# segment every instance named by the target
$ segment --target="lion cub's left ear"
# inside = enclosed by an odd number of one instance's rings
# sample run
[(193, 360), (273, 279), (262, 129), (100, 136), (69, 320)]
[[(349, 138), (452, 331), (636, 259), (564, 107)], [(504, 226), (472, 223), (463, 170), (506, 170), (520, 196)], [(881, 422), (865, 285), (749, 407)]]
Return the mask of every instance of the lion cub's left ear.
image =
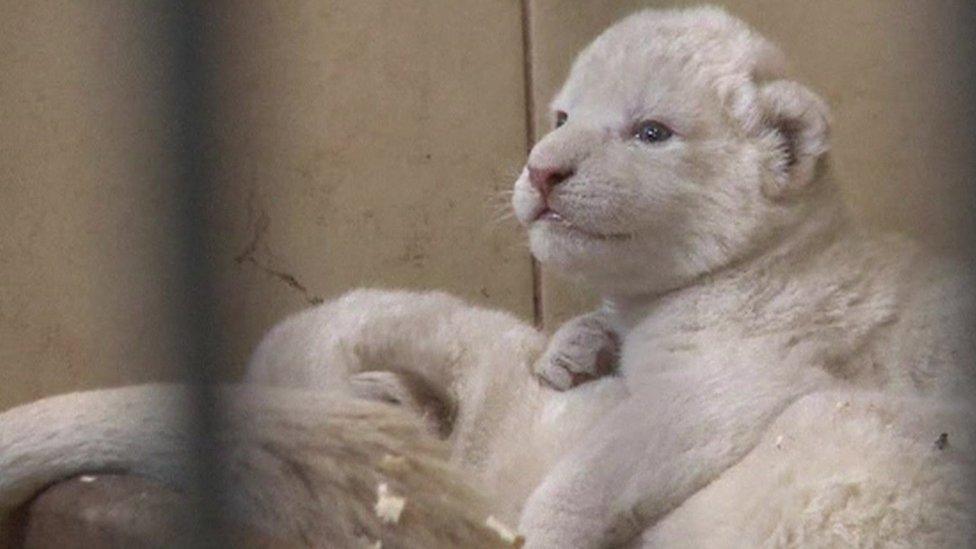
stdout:
[(772, 199), (781, 199), (803, 189), (815, 178), (818, 161), (829, 148), (829, 132), (830, 128), (829, 109), (822, 99), (804, 86), (792, 81), (777, 80), (760, 85), (758, 97), (762, 114), (762, 124), (767, 135), (774, 143), (779, 152), (772, 160), (772, 177), (763, 182), (763, 194)]

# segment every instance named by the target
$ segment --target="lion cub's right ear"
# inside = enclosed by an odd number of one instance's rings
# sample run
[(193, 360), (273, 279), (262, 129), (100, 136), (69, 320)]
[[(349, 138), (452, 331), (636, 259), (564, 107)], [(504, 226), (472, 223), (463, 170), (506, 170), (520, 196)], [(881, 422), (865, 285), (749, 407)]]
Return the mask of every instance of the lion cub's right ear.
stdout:
[(763, 182), (763, 194), (772, 199), (781, 199), (805, 188), (814, 178), (818, 161), (829, 148), (829, 108), (821, 98), (807, 88), (795, 82), (786, 80), (776, 80), (759, 85), (758, 99), (760, 106), (764, 133), (773, 140), (780, 153), (772, 161), (772, 177)]

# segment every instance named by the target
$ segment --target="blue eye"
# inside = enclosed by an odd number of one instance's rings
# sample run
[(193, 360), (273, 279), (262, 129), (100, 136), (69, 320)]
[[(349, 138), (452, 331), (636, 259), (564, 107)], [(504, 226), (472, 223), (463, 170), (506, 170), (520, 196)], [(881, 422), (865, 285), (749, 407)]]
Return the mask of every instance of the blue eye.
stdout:
[(556, 111), (555, 127), (558, 128), (565, 124), (568, 118), (568, 114), (563, 111)]
[(672, 130), (665, 125), (656, 121), (651, 120), (649, 121), (644, 121), (638, 124), (634, 132), (634, 137), (645, 143), (655, 143), (664, 141), (670, 138), (673, 134)]

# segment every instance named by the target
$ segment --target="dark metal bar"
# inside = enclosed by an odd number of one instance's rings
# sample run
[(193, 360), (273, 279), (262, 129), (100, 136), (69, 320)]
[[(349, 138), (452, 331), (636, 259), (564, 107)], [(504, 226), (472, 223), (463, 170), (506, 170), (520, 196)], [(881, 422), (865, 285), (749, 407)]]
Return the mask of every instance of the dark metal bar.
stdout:
[(212, 171), (206, 152), (206, 142), (213, 129), (207, 68), (213, 65), (207, 54), (212, 26), (202, 2), (179, 0), (172, 4), (174, 16), (169, 19), (169, 32), (174, 60), (172, 92), (174, 167), (180, 263), (178, 267), (183, 295), (178, 298), (183, 317), (181, 352), (188, 382), (192, 388), (193, 402), (188, 427), (194, 430), (196, 445), (193, 449), (194, 465), (188, 476), (196, 488), (192, 493), (193, 510), (190, 526), (200, 547), (225, 546), (219, 526), (222, 522), (218, 498), (221, 488), (215, 430), (219, 418), (215, 390), (217, 376), (215, 371), (217, 331), (212, 277), (210, 239), (208, 233), (208, 210), (213, 198)]

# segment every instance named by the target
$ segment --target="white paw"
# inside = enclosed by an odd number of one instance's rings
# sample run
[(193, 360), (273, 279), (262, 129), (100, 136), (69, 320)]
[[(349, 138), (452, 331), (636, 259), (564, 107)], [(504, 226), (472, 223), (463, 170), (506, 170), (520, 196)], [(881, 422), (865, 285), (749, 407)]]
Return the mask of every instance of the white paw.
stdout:
[(562, 326), (553, 336), (544, 354), (534, 365), (534, 372), (541, 381), (555, 389), (562, 391), (609, 374), (615, 370), (619, 354), (619, 343), (615, 334), (595, 315), (584, 315), (571, 320)]

